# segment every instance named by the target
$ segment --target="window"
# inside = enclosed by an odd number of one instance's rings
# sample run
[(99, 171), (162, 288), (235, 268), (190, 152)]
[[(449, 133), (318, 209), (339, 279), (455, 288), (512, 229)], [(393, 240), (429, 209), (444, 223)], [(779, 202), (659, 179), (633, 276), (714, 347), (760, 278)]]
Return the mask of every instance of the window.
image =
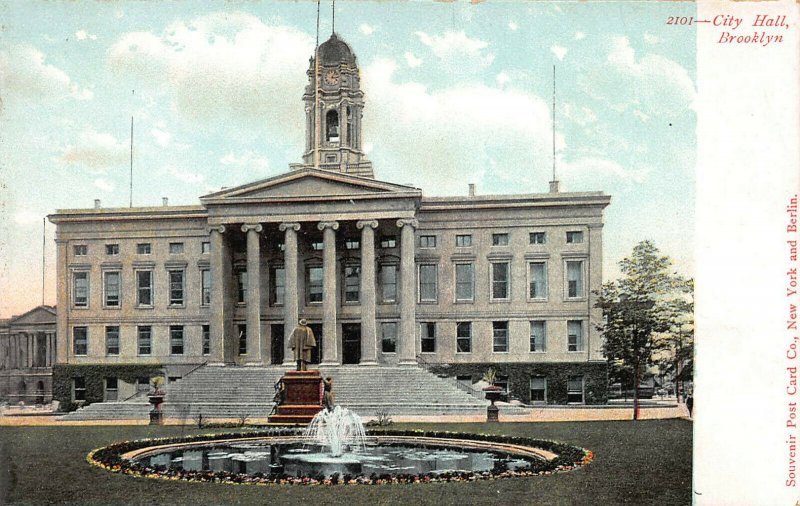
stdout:
[(420, 302), (437, 302), (437, 265), (426, 265), (424, 264), (419, 266), (419, 298)]
[(74, 355), (78, 356), (84, 356), (88, 354), (88, 328), (84, 326), (79, 327), (73, 327), (73, 351)]
[(492, 235), (492, 246), (507, 246), (509, 243), (509, 238), (508, 233), (496, 233)]
[(346, 265), (344, 268), (344, 303), (352, 303), (359, 302), (360, 294), (360, 265)]
[(284, 304), (285, 296), (285, 270), (283, 266), (276, 266), (271, 269), (270, 284), (270, 304), (274, 306)]
[(137, 393), (145, 393), (149, 391), (150, 385), (150, 379), (147, 377), (140, 377), (136, 379), (136, 389)]
[(492, 300), (508, 300), (510, 291), (509, 286), (510, 281), (509, 276), (509, 262), (499, 262), (497, 263), (491, 263), (492, 267), (491, 272), (492, 276), (491, 285), (491, 296)]
[(85, 378), (83, 377), (72, 378), (72, 401), (86, 401), (86, 393)]
[(472, 246), (472, 235), (456, 235), (456, 247), (468, 247)]
[(530, 352), (546, 352), (546, 324), (544, 320), (530, 321)]
[(210, 242), (206, 241), (205, 241), (201, 243), (201, 254), (210, 254), (211, 246)]
[(471, 322), (457, 322), (456, 337), (457, 353), (470, 353), (471, 351), (472, 327)]
[(89, 273), (84, 271), (85, 272), (73, 272), (73, 306), (78, 307), (88, 307), (89, 287)]
[(327, 142), (340, 142), (339, 125), (339, 116), (338, 111), (334, 110), (329, 110), (326, 114), (325, 120), (326, 130), (325, 128)]
[(419, 238), (419, 248), (436, 248), (436, 235), (421, 235)]
[(322, 251), (324, 247), (324, 243), (321, 241), (315, 241), (311, 243), (312, 250), (317, 251)]
[(284, 252), (285, 250), (285, 243), (283, 242), (276, 242), (275, 245), (277, 251)]
[(566, 242), (570, 244), (583, 243), (583, 231), (567, 231), (566, 234)]
[(309, 266), (306, 270), (307, 299), (309, 303), (321, 303), (323, 299), (323, 266)]
[(104, 401), (118, 401), (118, 379), (114, 377), (109, 378), (104, 378)]
[(360, 248), (360, 240), (356, 238), (346, 238), (345, 241), (345, 249), (350, 250), (359, 250)]
[(584, 398), (583, 392), (584, 390), (584, 379), (582, 375), (572, 375), (568, 377), (567, 388), (567, 403), (584, 403)]
[(421, 325), (421, 352), (426, 353), (435, 353), (436, 349), (436, 324), (433, 322), (423, 322)]
[(547, 284), (546, 267), (545, 262), (529, 262), (529, 298), (534, 299), (546, 299), (548, 295), (547, 292)]
[(182, 355), (184, 352), (184, 330), (183, 326), (169, 326), (170, 334), (170, 353), (173, 355)]
[(74, 256), (86, 256), (88, 253), (88, 246), (86, 245), (74, 245), (73, 248), (73, 252)]
[(238, 351), (240, 355), (247, 354), (248, 349), (247, 346), (247, 330), (246, 325), (241, 324), (237, 326), (239, 339), (238, 340), (239, 345), (238, 347)]
[(584, 297), (583, 266), (583, 261), (567, 261), (567, 298), (579, 298)]
[(547, 381), (545, 377), (541, 376), (531, 376), (530, 381), (530, 400), (531, 404), (547, 404)]
[(105, 326), (105, 333), (106, 355), (119, 355), (119, 326)]
[(179, 254), (183, 254), (184, 252), (184, 243), (180, 242), (171, 242), (173, 243), (169, 243), (169, 253), (174, 255)]
[(211, 272), (207, 269), (202, 269), (201, 272), (201, 305), (205, 306), (210, 305), (211, 301)]
[(546, 244), (546, 236), (545, 232), (530, 232), (529, 235), (529, 244)]
[(141, 243), (137, 244), (137, 254), (142, 255), (150, 255), (151, 253), (151, 244), (149, 243)]
[(202, 355), (210, 355), (210, 325), (202, 325)]
[(398, 264), (381, 264), (379, 270), (380, 293), (381, 301), (386, 303), (397, 302), (397, 297)]
[(382, 238), (381, 236), (380, 247), (383, 248), (396, 248), (397, 245), (396, 240), (396, 236), (383, 236)]
[(237, 286), (237, 304), (245, 304), (247, 300), (247, 270), (240, 270), (236, 272)]
[(456, 290), (456, 301), (470, 301), (474, 300), (474, 266), (470, 263), (465, 264), (455, 264)]
[(104, 302), (107, 307), (120, 307), (120, 273), (117, 271), (108, 271), (104, 273)]
[(137, 297), (137, 305), (142, 306), (153, 306), (153, 272), (148, 270), (149, 271), (136, 271)]
[(113, 255), (111, 256), (119, 255), (119, 245), (117, 244), (107, 244), (105, 245), (106, 255)]
[(169, 280), (170, 292), (169, 305), (174, 306), (184, 305), (184, 271), (180, 270), (171, 270), (169, 273)]
[(397, 322), (385, 322), (381, 324), (382, 352), (385, 353), (396, 353), (397, 335)]
[(152, 330), (151, 326), (147, 325), (148, 326), (137, 326), (137, 341), (138, 355), (150, 355), (152, 351)]
[(492, 322), (493, 330), (493, 352), (497, 353), (508, 352), (508, 321), (498, 321)]
[(567, 322), (568, 340), (568, 351), (576, 352), (579, 351), (583, 351), (582, 324), (581, 320), (571, 320)]

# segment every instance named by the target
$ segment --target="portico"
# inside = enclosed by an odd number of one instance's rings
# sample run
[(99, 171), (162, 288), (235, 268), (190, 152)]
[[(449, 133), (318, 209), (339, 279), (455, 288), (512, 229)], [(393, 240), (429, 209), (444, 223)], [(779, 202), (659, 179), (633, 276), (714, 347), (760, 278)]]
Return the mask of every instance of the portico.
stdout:
[[(347, 325), (348, 338), (352, 339), (353, 330), (360, 331), (358, 357), (349, 356), (347, 361), (365, 365), (384, 363), (416, 364), (415, 343), (415, 295), (414, 231), (417, 226), (415, 215), (421, 196), (420, 189), (310, 168), (306, 168), (285, 175), (237, 188), (222, 191), (200, 198), (209, 211), (208, 222), (211, 247), (211, 364), (263, 365), (276, 362), (272, 355), (277, 340), (282, 340), (284, 366), (291, 364), (289, 336), (300, 318), (305, 318), (321, 333), (320, 360), (322, 366), (343, 364), (342, 324)], [(378, 261), (399, 259), (398, 295), (387, 301), (377, 299)], [(378, 355), (382, 337), (377, 324), (378, 319), (396, 322), (396, 351)], [(392, 237), (381, 247), (375, 237)], [(276, 335), (278, 324), (282, 325), (282, 335)], [(246, 292), (244, 300), (235, 296)]]

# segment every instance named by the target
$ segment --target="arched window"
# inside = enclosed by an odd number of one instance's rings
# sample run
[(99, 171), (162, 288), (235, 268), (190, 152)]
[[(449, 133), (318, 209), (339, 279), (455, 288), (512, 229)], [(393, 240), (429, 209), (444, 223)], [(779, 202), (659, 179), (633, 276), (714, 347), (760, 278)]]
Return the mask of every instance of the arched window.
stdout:
[(326, 115), (326, 140), (329, 142), (339, 142), (340, 140), (339, 116), (337, 110), (329, 110)]
[(352, 112), (350, 107), (348, 106), (346, 110), (347, 117), (346, 118), (347, 140), (347, 145), (352, 147), (355, 146), (353, 138), (352, 117)]

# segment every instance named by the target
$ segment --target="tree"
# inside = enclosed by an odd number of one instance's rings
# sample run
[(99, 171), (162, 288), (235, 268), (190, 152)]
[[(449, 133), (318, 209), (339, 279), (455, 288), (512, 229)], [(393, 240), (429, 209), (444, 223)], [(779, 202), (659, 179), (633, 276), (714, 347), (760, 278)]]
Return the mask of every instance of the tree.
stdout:
[(689, 283), (670, 269), (672, 262), (667, 256), (662, 256), (652, 241), (643, 241), (635, 246), (630, 257), (618, 262), (623, 276), (619, 279), (604, 284), (599, 292), (596, 306), (602, 309), (605, 322), (597, 328), (604, 337), (603, 351), (610, 364), (611, 371), (619, 378), (629, 378), (633, 380), (634, 400), (634, 421), (639, 417), (639, 386), (642, 372), (654, 364), (654, 353), (669, 347), (669, 342), (662, 337), (668, 333), (684, 310), (680, 300), (685, 298), (685, 291)]

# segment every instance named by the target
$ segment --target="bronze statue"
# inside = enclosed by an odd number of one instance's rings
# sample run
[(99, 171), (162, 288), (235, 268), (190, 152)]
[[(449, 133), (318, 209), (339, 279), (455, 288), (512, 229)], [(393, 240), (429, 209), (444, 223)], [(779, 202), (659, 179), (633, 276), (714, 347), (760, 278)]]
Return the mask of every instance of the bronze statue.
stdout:
[(330, 412), (334, 409), (335, 403), (335, 395), (332, 390), (333, 386), (333, 379), (330, 375), (323, 380), (323, 390), (322, 403), (323, 409)]
[(307, 370), (307, 364), (311, 359), (311, 350), (316, 347), (316, 341), (312, 329), (308, 327), (306, 319), (300, 319), (299, 324), (294, 330), (291, 337), (291, 347), (294, 353), (294, 358), (297, 363), (297, 371), (303, 371)]

